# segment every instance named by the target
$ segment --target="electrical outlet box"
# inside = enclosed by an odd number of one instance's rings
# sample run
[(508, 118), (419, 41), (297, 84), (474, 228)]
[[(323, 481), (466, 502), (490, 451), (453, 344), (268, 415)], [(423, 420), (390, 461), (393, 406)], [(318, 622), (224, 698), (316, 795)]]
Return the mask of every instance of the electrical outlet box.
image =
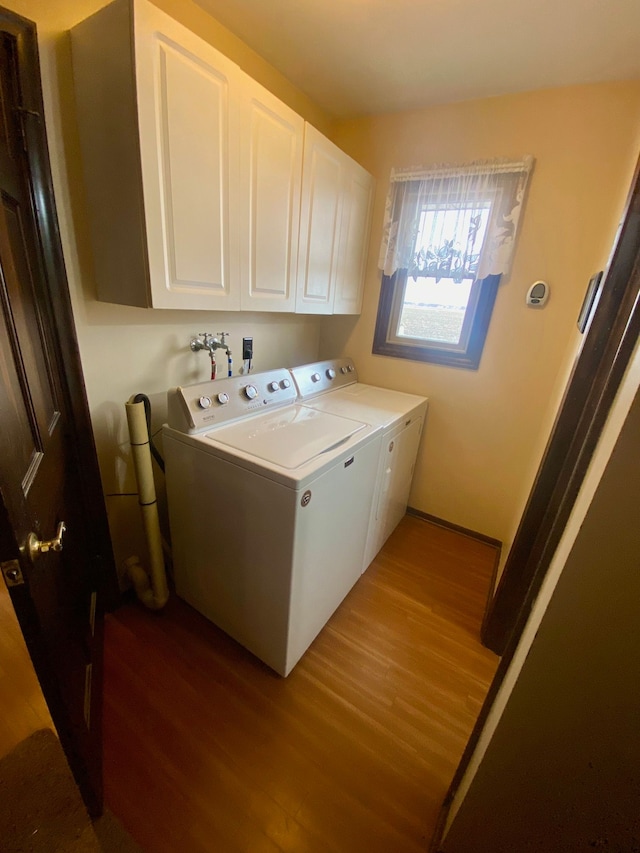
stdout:
[(251, 360), (253, 357), (253, 337), (243, 337), (242, 342), (242, 360)]

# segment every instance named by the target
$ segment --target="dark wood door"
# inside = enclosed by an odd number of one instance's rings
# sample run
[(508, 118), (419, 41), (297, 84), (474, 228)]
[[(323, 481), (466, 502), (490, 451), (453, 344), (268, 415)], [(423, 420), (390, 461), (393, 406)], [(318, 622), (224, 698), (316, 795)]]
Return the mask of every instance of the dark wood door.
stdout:
[(0, 562), (16, 613), (65, 752), (90, 812), (98, 815), (102, 802), (101, 738), (102, 667), (102, 619), (105, 559), (110, 560), (103, 505), (100, 511), (99, 484), (86, 408), (75, 396), (84, 396), (56, 225), (46, 150), (34, 27), (0, 9), (0, 493)]

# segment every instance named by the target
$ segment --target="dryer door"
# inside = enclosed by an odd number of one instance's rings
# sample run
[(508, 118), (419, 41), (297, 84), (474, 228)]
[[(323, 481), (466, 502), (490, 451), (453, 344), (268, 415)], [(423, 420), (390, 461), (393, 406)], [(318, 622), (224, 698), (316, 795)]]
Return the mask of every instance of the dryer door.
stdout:
[(383, 439), (383, 453), (376, 492), (375, 515), (372, 513), (367, 541), (364, 570), (369, 565), (405, 514), (414, 471), (416, 455), (421, 433), (422, 417), (416, 417), (398, 433)]

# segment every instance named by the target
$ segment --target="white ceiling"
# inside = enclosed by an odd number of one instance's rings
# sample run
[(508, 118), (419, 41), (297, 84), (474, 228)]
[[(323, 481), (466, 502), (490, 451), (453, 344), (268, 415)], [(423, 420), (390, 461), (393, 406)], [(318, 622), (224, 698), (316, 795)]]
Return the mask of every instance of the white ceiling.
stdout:
[(269, 62), (329, 113), (340, 117), (417, 108), (433, 104), (578, 83), (640, 78), (640, 0), (195, 0), (200, 5)]

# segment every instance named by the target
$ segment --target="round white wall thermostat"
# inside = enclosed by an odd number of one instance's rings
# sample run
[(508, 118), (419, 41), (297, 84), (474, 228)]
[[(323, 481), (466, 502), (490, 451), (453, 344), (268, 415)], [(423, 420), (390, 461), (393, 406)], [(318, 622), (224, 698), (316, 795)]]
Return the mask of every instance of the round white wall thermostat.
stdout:
[(547, 283), (543, 281), (536, 281), (529, 289), (527, 294), (526, 301), (526, 305), (541, 307), (546, 303), (549, 295), (549, 287)]

